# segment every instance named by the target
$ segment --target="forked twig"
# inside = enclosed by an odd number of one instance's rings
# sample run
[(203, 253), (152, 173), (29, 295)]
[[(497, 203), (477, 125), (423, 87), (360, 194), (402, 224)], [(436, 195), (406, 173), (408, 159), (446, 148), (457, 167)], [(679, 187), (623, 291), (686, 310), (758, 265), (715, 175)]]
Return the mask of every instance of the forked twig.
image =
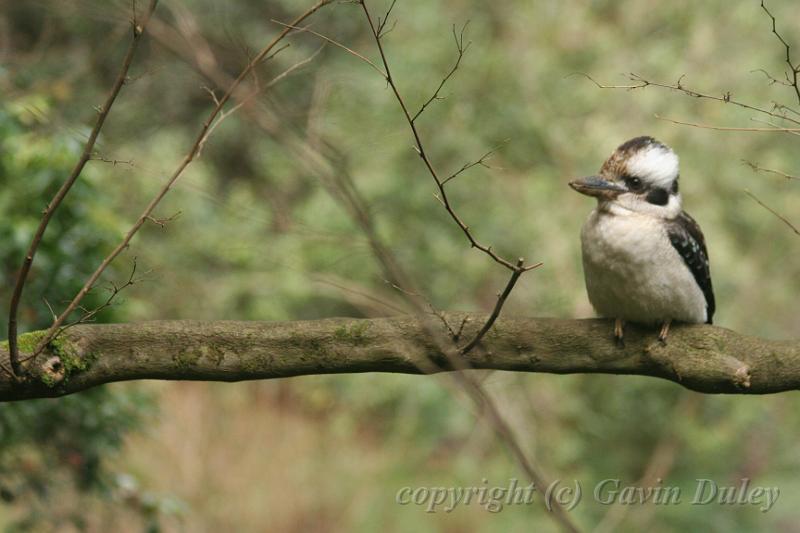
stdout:
[(393, 29), (394, 25), (388, 30), (384, 31), (386, 24), (389, 19), (390, 15), (396, 4), (396, 0), (392, 0), (390, 5), (382, 20), (380, 15), (377, 20), (378, 24), (377, 34), (379, 38), (384, 36), (388, 33)]
[[(499, 146), (490, 150), (484, 154), (478, 159), (465, 164), (459, 169), (450, 175), (442, 181), (442, 186), (446, 185), (447, 183), (455, 178), (467, 170), (476, 166), (482, 166), (486, 168), (490, 168), (486, 162), (490, 157), (496, 153), (499, 148)], [(509, 141), (507, 139), (504, 143)]]
[[(452, 32), (455, 42), (457, 50), (457, 58), (451, 70), (445, 75), (432, 95), (423, 103), (419, 109), (410, 120), (413, 122), (419, 117), (432, 102), (438, 99), (443, 99), (439, 95), (444, 86), (447, 82), (455, 73), (458, 69), (465, 53), (471, 44), (471, 41), (464, 45), (464, 33), (470, 21), (467, 21), (457, 35), (455, 24), (452, 28)], [(382, 37), (379, 31), (378, 38)]]

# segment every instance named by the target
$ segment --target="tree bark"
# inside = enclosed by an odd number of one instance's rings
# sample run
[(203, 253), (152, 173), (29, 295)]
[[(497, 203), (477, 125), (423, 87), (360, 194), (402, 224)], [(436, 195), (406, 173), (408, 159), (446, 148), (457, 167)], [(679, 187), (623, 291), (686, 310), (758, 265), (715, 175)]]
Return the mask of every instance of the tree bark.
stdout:
[[(385, 372), (417, 374), (451, 370), (447, 359), (416, 318), (409, 316), (374, 319), (341, 318), (295, 322), (167, 321), (104, 325), (79, 325), (68, 330), (35, 359), (26, 362), (28, 377), (23, 383), (14, 383), (6, 372), (0, 370), (0, 401), (62, 396), (105, 383), (139, 379), (236, 381), (334, 373)], [(612, 321), (598, 319), (584, 320), (500, 317), (479, 347), (464, 357), (473, 368), (562, 374), (585, 373), (634, 374), (664, 378), (698, 392), (760, 394), (800, 389), (800, 341), (775, 341), (742, 335), (728, 329), (704, 325), (674, 325), (665, 346), (656, 340), (657, 331), (629, 326), (626, 330), (626, 348), (618, 348), (612, 340)], [(447, 322), (457, 325), (467, 318), (462, 337), (467, 340), (487, 318), (479, 314), (446, 313)], [(8, 362), (7, 343), (0, 345), (0, 361)], [(35, 343), (37, 333), (29, 334), (29, 344)]]

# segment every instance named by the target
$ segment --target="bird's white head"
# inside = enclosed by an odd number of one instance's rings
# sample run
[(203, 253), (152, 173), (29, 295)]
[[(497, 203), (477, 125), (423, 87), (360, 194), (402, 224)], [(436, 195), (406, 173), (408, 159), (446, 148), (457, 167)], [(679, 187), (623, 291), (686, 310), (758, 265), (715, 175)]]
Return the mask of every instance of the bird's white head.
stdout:
[(679, 192), (679, 161), (677, 155), (667, 146), (651, 137), (644, 136), (632, 139), (619, 146), (604, 163), (597, 175), (570, 181), (570, 187), (585, 195), (596, 197), (601, 208), (617, 213), (634, 212), (647, 214), (661, 218), (673, 219), (681, 213), (681, 198)]

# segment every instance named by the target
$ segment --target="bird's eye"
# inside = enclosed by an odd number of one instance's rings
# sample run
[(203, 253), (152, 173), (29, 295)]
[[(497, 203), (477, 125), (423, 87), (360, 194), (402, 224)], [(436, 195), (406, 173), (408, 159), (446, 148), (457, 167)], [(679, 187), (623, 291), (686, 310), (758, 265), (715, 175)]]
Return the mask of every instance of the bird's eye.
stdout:
[(641, 190), (642, 186), (642, 183), (640, 178), (629, 176), (625, 176), (624, 179), (626, 185), (630, 190), (635, 191)]

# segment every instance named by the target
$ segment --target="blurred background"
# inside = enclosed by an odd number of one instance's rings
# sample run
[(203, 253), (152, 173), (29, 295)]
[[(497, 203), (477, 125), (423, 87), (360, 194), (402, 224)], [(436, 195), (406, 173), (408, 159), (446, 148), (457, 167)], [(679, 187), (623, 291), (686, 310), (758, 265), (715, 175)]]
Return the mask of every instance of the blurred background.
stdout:
[[(745, 188), (794, 223), (800, 222), (800, 183), (774, 174), (754, 172), (743, 160), (798, 175), (800, 150), (790, 134), (717, 131), (673, 124), (657, 116), (716, 126), (767, 127), (755, 112), (654, 87), (639, 90), (601, 89), (578, 72), (610, 85), (631, 85), (626, 73), (685, 87), (771, 109), (775, 102), (799, 108), (792, 89), (770, 81), (759, 68), (783, 80), (785, 53), (757, 1), (536, 1), (405, 0), (397, 3), (385, 45), (397, 83), (414, 109), (429, 97), (457, 57), (451, 28), (464, 26), (471, 45), (458, 71), (418, 122), (431, 158), (445, 176), (501, 144), (485, 168), (477, 165), (449, 184), (451, 198), (478, 238), (506, 255), (545, 263), (522, 278), (503, 311), (506, 315), (591, 317), (580, 264), (579, 229), (594, 204), (565, 186), (570, 178), (595, 172), (614, 147), (634, 136), (649, 134), (672, 146), (681, 158), (684, 205), (706, 232), (718, 309), (714, 323), (747, 334), (776, 339), (797, 338), (800, 241), (793, 231), (744, 193)], [(447, 378), (368, 374), (308, 377), (238, 384), (143, 382), (110, 385), (60, 399), (0, 405), (0, 527), (7, 531), (555, 531), (556, 527), (539, 505), (511, 505), (494, 514), (475, 504), (435, 513), (394, 501), (402, 486), (507, 486), (510, 478), (525, 479), (502, 443)], [(102, 286), (127, 279), (135, 257), (144, 281), (126, 290), (98, 319), (107, 322), (168, 319), (288, 320), (392, 315), (402, 306), (402, 295), (386, 283), (363, 235), (336, 193), (340, 178), (353, 183), (370, 207), (376, 230), (433, 305), (440, 309), (488, 311), (507, 279), (506, 271), (469, 246), (433, 196), (434, 185), (411, 148), (412, 139), (391, 92), (373, 69), (340, 50), (304, 33), (257, 71), (262, 86), (295, 65), (247, 109), (224, 120), (157, 214), (177, 218), (165, 226), (147, 225), (86, 304), (104, 302)], [(583, 484), (584, 500), (570, 513), (584, 529), (599, 531), (798, 531), (800, 400), (794, 392), (765, 397), (703, 396), (657, 379), (591, 375), (531, 375), (495, 372), (480, 376), (531, 458), (551, 477)], [(280, 28), (306, 7), (296, 1), (163, 0), (99, 142), (97, 156), (50, 226), (25, 293), (23, 330), (42, 328), (51, 320), (47, 304), (61, 310), (186, 153), (213, 103), (208, 90), (237, 73)], [(44, 205), (74, 164), (130, 39), (131, 2), (121, 0), (17, 1), (0, 1), (0, 308), (6, 310), (15, 275)], [(767, 514), (752, 505), (603, 506), (590, 498), (591, 487), (609, 477), (627, 484), (678, 486), (691, 496), (700, 477), (735, 486), (748, 477), (753, 485), (780, 487), (780, 500)], [(373, 58), (376, 52), (359, 6), (336, 2), (313, 17), (313, 28)], [(791, 0), (770, 0), (780, 30), (800, 55), (800, 14)], [(388, 2), (369, 2), (374, 16), (385, 13)]]

